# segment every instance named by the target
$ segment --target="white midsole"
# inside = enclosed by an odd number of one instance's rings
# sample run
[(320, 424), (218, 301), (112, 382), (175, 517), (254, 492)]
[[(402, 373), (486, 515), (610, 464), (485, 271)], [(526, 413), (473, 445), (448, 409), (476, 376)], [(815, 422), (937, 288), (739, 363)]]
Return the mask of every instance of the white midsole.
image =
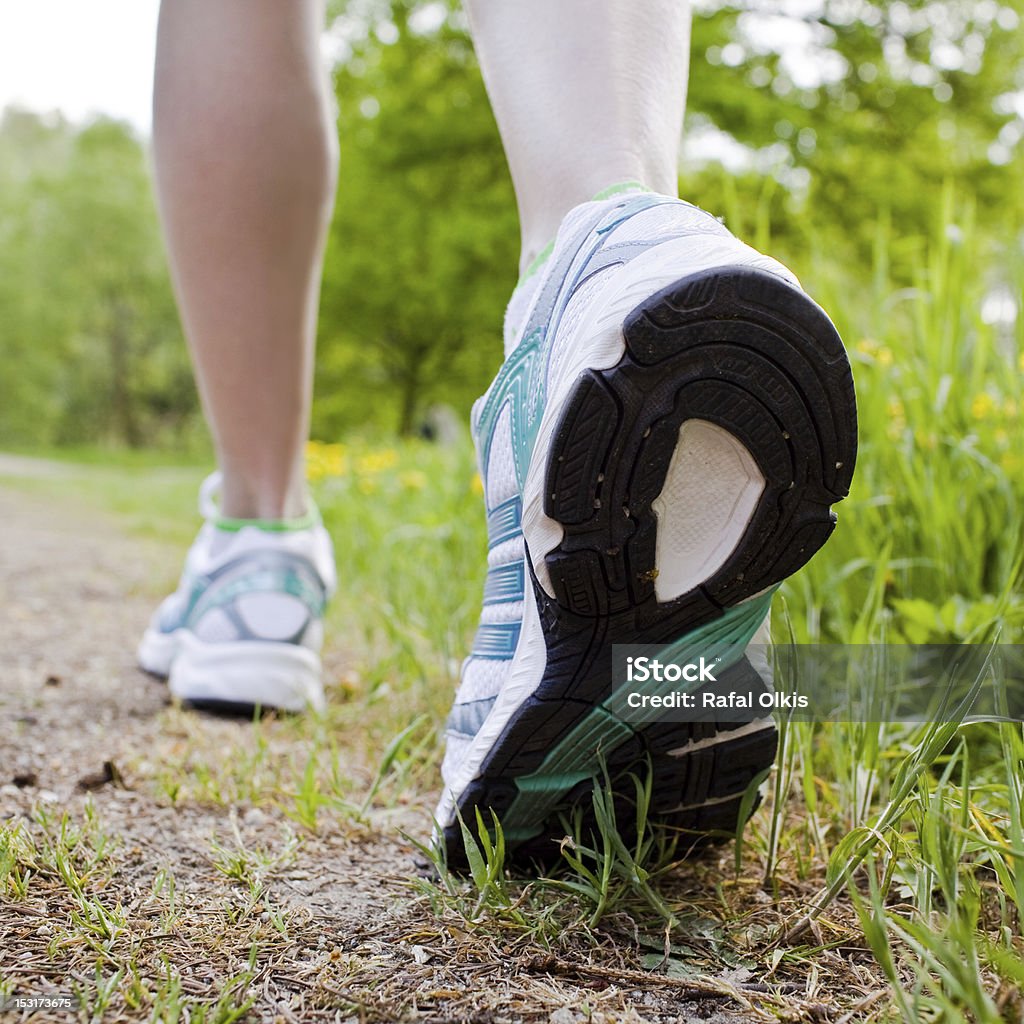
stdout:
[(169, 675), (170, 669), (178, 649), (177, 635), (182, 632), (164, 633), (149, 626), (145, 632), (137, 650), (137, 662), (146, 671), (165, 678)]
[(296, 644), (259, 641), (206, 643), (184, 628), (167, 635), (148, 629), (138, 650), (139, 663), (145, 670), (168, 677), (170, 692), (181, 700), (218, 702), (251, 705), (297, 712), (324, 709), (325, 703), (321, 679), (321, 660), (314, 651)]
[[(577, 325), (574, 339), (568, 339), (558, 378), (549, 381), (545, 408), (523, 489), (523, 531), (535, 576), (548, 594), (554, 594), (545, 558), (563, 539), (561, 524), (544, 514), (544, 487), (549, 449), (563, 409), (581, 374), (588, 369), (605, 370), (619, 363), (626, 349), (622, 326), (628, 314), (651, 295), (691, 274), (740, 267), (762, 269), (795, 284), (792, 274), (781, 264), (732, 237), (700, 236), (660, 243), (622, 267), (606, 272), (616, 274), (615, 286), (606, 290)], [(453, 823), (458, 799), (469, 784), (479, 775), (483, 762), (512, 717), (542, 681), (546, 664), (546, 649), (535, 600), (528, 585), (520, 635), (507, 680), (498, 695), (495, 704), (446, 787), (436, 815), (440, 827)], [(744, 530), (723, 522), (723, 529), (735, 534), (734, 546)], [(716, 543), (716, 551), (723, 552), (725, 545)], [(586, 339), (586, 344), (574, 344), (575, 339)], [(724, 551), (722, 562), (732, 551)]]

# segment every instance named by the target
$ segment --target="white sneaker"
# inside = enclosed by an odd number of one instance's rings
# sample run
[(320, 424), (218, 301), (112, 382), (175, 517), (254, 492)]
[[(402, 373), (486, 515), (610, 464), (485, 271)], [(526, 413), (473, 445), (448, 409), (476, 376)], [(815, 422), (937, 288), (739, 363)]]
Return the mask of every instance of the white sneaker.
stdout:
[(324, 606), (337, 585), (331, 541), (316, 512), (299, 524), (248, 523), (221, 519), (213, 499), (221, 479), (216, 473), (207, 478), (200, 491), (200, 511), (206, 520), (189, 552), (177, 590), (159, 605), (136, 652), (139, 664), (146, 671), (168, 679), (171, 693), (192, 705), (249, 714), (255, 706), (297, 712), (324, 707), (320, 655)]
[(545, 264), (515, 291), (506, 317), (505, 364), (473, 412), (473, 427), (485, 492), (490, 542), (483, 616), (448, 722), (443, 797), (436, 813), (440, 839), (453, 861), (462, 857), (457, 812), (472, 823), (474, 807), (498, 813), (508, 846), (542, 857), (560, 836), (558, 815), (587, 792), (603, 761), (620, 776), (650, 759), (655, 772), (652, 817), (683, 830), (733, 829), (747, 788), (773, 761), (777, 739), (766, 711), (747, 723), (626, 720), (615, 711), (612, 644), (671, 644), (701, 653), (713, 643), (737, 652), (722, 666), (743, 688), (768, 686), (763, 664), (742, 654), (748, 642), (765, 639), (765, 622), (774, 588), (809, 560), (835, 527), (830, 505), (848, 493), (856, 452), (856, 411), (850, 366), (836, 329), (784, 266), (735, 239), (717, 219), (685, 202), (639, 190), (579, 206), (567, 215)]

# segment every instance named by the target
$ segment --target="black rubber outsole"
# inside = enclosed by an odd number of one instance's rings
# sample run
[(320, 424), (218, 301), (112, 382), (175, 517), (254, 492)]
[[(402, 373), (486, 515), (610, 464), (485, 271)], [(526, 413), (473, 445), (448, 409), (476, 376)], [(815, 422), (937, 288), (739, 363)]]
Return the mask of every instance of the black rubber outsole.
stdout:
[[(733, 268), (689, 276), (650, 297), (627, 316), (624, 323), (625, 352), (614, 368), (582, 374), (561, 415), (547, 464), (545, 513), (564, 527), (563, 541), (545, 558), (554, 593), (551, 597), (532, 579), (548, 652), (544, 679), (506, 726), (458, 805), (464, 821), (474, 821), (474, 808), (503, 817), (521, 795), (516, 779), (536, 772), (557, 742), (611, 694), (611, 646), (616, 643), (668, 643), (721, 616), (725, 610), (774, 585), (801, 568), (826, 541), (836, 522), (830, 506), (848, 494), (856, 456), (856, 410), (852, 375), (842, 342), (827, 315), (806, 295), (774, 275), (753, 269)], [(672, 601), (659, 603), (655, 597), (657, 517), (651, 505), (662, 491), (682, 423), (693, 418), (711, 422), (738, 438), (752, 455), (767, 482), (738, 545), (724, 564), (698, 587)], [(773, 728), (729, 736), (738, 723), (658, 723), (636, 727), (627, 742), (592, 753), (595, 773), (602, 758), (613, 776), (653, 766), (653, 817), (666, 826), (694, 832), (734, 832), (743, 795), (753, 780), (773, 764), (777, 740)], [(505, 840), (520, 858), (551, 859), (562, 834), (559, 816), (590, 791), (593, 780), (566, 789), (556, 809)], [(449, 864), (463, 863), (463, 843), (457, 822), (443, 830)], [(718, 737), (685, 756), (669, 756), (668, 750)], [(760, 679), (745, 659), (730, 670)]]
[(251, 703), (216, 699), (182, 699), (182, 707), (225, 719), (251, 720), (273, 717), (288, 717), (297, 715), (301, 713), (270, 706), (256, 705)]

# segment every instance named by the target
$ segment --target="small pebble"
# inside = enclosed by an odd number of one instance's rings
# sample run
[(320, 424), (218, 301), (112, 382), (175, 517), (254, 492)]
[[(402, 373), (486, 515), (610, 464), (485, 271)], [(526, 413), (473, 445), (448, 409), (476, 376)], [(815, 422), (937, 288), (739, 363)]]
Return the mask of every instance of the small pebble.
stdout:
[(549, 1017), (549, 1024), (576, 1024), (584, 1019), (582, 1015), (577, 1015), (571, 1008), (563, 1007), (552, 1012)]

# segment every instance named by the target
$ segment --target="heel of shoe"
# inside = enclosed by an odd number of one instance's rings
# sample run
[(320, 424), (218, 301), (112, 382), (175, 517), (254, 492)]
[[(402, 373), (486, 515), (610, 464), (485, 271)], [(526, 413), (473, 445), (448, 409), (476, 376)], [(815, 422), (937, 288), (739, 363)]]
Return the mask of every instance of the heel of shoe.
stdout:
[(169, 686), (173, 695), (198, 707), (232, 708), (241, 713), (257, 708), (272, 708), (291, 712), (322, 711), (325, 706), (319, 656), (307, 648), (294, 644), (270, 642), (206, 643), (187, 634), (179, 640), (179, 651), (170, 670)]

